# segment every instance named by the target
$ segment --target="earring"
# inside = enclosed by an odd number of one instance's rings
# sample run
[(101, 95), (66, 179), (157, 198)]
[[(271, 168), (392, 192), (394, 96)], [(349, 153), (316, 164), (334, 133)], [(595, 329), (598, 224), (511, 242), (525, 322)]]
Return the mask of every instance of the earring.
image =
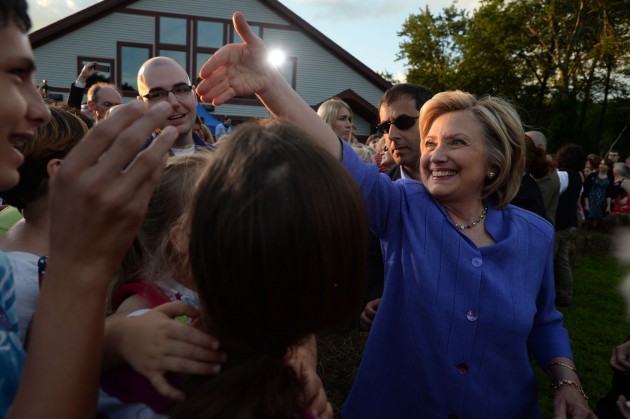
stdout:
[(495, 177), (496, 173), (494, 171), (490, 171), (488, 174), (488, 176), (491, 180), (492, 179)]

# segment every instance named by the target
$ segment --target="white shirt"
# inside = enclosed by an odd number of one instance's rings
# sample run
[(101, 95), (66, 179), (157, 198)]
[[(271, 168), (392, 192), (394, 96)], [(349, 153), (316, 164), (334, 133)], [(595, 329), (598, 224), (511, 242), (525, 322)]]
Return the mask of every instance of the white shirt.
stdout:
[(18, 317), (19, 331), (19, 337), (22, 344), (24, 344), (27, 330), (33, 316), (39, 295), (38, 262), (40, 256), (24, 252), (5, 252), (10, 261), (13, 274), (16, 294), (16, 305)]

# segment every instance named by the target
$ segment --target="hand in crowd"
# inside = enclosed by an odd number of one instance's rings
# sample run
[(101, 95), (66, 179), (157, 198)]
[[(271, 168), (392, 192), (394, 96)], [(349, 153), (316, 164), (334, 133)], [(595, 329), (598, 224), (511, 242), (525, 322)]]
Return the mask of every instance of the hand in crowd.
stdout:
[(174, 400), (181, 400), (185, 397), (183, 392), (170, 384), (165, 377), (166, 372), (193, 374), (218, 374), (225, 356), (219, 349), (219, 341), (190, 324), (183, 323), (175, 317), (185, 316), (195, 319), (199, 318), (199, 312), (192, 306), (183, 302), (171, 302), (159, 306), (138, 317), (112, 316), (113, 324), (107, 326), (106, 339), (106, 350), (119, 356), (121, 361), (127, 362), (132, 368), (147, 378), (161, 395)]
[(94, 127), (82, 141), (72, 150), (51, 182), (51, 239), (49, 269), (62, 262), (59, 266), (81, 266), (89, 274), (84, 278), (94, 277), (93, 272), (101, 269), (108, 274), (107, 282), (120, 265), (121, 260), (135, 237), (146, 212), (148, 201), (160, 177), (170, 148), (177, 134), (173, 127), (166, 127), (151, 145), (141, 152), (149, 135), (158, 127), (164, 126), (166, 119), (172, 112), (172, 107), (169, 103), (160, 104), (147, 111), (141, 101), (125, 105), (125, 112), (118, 112), (107, 125)]
[(362, 328), (368, 331), (370, 330), (373, 322), (376, 315), (377, 310), (381, 300), (380, 298), (371, 301), (367, 303), (360, 317), (360, 321)]
[(305, 384), (305, 396), (309, 411), (320, 419), (333, 418), (332, 407), (328, 401), (322, 382), (316, 371), (317, 365), (317, 349), (315, 336), (311, 335), (302, 345), (291, 348), (287, 356), (286, 361), (294, 370), (298, 376), (302, 379)]
[(620, 413), (623, 418), (630, 419), (630, 405), (627, 403), (630, 403), (623, 395), (620, 395), (617, 401), (617, 405)]
[(94, 68), (97, 64), (97, 62), (90, 62), (85, 65), (81, 71), (77, 79), (77, 81), (81, 82), (82, 83), (86, 83), (89, 78), (97, 74), (99, 72)]
[(240, 12), (236, 12), (233, 18), (235, 27), (238, 33), (245, 42), (241, 44), (228, 44), (215, 53), (211, 59), (201, 68), (200, 77), (204, 79), (197, 87), (197, 92), (204, 102), (212, 102), (215, 106), (219, 106), (235, 96), (240, 96), (263, 92), (272, 88), (273, 80), (270, 73), (279, 71), (268, 61), (267, 51), (263, 41), (252, 32), (244, 17)]
[[(103, 344), (103, 317), (106, 291), (112, 276), (118, 269), (125, 253), (136, 235), (145, 213), (149, 199), (161, 175), (168, 152), (177, 135), (176, 128), (166, 127), (152, 144), (141, 152), (147, 138), (156, 128), (164, 126), (173, 109), (169, 103), (161, 103), (147, 111), (141, 102), (125, 105), (125, 112), (119, 112), (106, 122), (92, 129), (64, 160), (63, 164), (50, 180), (50, 216), (51, 220), (49, 264), (37, 307), (31, 335), (30, 349), (20, 386), (11, 413), (18, 417), (47, 417), (82, 418), (94, 415)], [(66, 385), (59, 385), (59, 377), (64, 377)]]
[(580, 418), (597, 419), (596, 416), (589, 406), (587, 401), (577, 389), (569, 386), (563, 386), (558, 390), (553, 399), (554, 415), (554, 419), (564, 419), (570, 417), (576, 419)]
[(613, 369), (623, 373), (630, 373), (630, 340), (619, 345), (612, 350), (610, 364)]

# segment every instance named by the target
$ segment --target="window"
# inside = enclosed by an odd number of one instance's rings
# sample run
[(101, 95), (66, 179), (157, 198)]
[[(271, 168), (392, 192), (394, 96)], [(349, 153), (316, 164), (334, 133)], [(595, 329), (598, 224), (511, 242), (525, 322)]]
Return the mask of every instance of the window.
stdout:
[(166, 17), (159, 17), (159, 44), (166, 44), (186, 46), (187, 44), (187, 20), (178, 18)]
[(226, 43), (224, 33), (225, 35), (224, 23), (220, 22), (206, 21), (197, 21), (197, 46), (201, 48), (206, 48), (217, 49), (221, 47)]
[(150, 45), (118, 43), (118, 52), (120, 71), (120, 78), (119, 76), (121, 90), (129, 96), (137, 94), (137, 74), (142, 64), (152, 56), (152, 48)]
[(297, 61), (297, 57), (286, 57), (285, 61), (281, 64), (277, 66), (278, 69), (290, 85), (295, 89), (296, 87), (296, 79)]
[(209, 53), (197, 53), (196, 56), (196, 72), (194, 75), (193, 79), (195, 80), (194, 82), (197, 86), (201, 80), (199, 77), (199, 73), (202, 67), (213, 54)]
[(169, 57), (173, 59), (184, 69), (188, 69), (187, 62), (187, 53), (184, 51), (172, 50), (164, 49), (160, 49), (157, 55)]
[[(233, 26), (231, 28), (233, 36), (233, 43), (243, 43), (243, 41), (236, 31)], [(262, 34), (261, 27), (258, 25), (250, 25), (250, 27), (253, 33), (262, 38)]]

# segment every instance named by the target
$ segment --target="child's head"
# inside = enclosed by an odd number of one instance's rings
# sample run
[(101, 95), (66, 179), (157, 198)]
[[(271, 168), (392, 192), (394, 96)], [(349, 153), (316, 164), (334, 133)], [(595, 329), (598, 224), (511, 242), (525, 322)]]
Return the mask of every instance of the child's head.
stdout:
[(202, 169), (208, 162), (211, 157), (210, 152), (197, 152), (199, 153), (169, 157), (159, 183), (150, 199), (146, 215), (133, 247), (129, 251), (123, 262), (123, 268), (113, 286), (114, 290), (125, 283), (138, 280), (154, 281), (161, 278), (178, 275), (187, 272), (182, 252), (178, 251), (179, 229), (180, 221), (193, 195), (194, 186), (198, 179)]
[(212, 155), (208, 152), (200, 152), (191, 154), (169, 157), (165, 169), (155, 190), (150, 200), (145, 218), (139, 233), (139, 239), (150, 259), (146, 264), (144, 272), (147, 279), (153, 280), (166, 274), (170, 275), (182, 269), (181, 253), (176, 249), (180, 222), (192, 198), (195, 185), (199, 178), (203, 168), (207, 165)]
[[(228, 353), (228, 363), (238, 357), (267, 359), (279, 371), (282, 365), (280, 360), (288, 348), (310, 334), (348, 319), (357, 312), (365, 279), (367, 227), (362, 198), (355, 182), (340, 162), (317, 144), (302, 130), (288, 122), (265, 120), (241, 125), (218, 150), (199, 181), (191, 206), (186, 228), (190, 235), (189, 260), (200, 301), (210, 332), (217, 336)], [(225, 369), (216, 380), (227, 379), (228, 364)]]
[(48, 124), (36, 128), (33, 137), (33, 141), (28, 142), (23, 149), (24, 161), (19, 169), (20, 181), (15, 187), (8, 191), (1, 194), (6, 203), (14, 206), (20, 210), (26, 209), (30, 204), (47, 196), (49, 178), (59, 163), (87, 132), (88, 128), (82, 120), (66, 110), (54, 106), (50, 108), (52, 118)]

